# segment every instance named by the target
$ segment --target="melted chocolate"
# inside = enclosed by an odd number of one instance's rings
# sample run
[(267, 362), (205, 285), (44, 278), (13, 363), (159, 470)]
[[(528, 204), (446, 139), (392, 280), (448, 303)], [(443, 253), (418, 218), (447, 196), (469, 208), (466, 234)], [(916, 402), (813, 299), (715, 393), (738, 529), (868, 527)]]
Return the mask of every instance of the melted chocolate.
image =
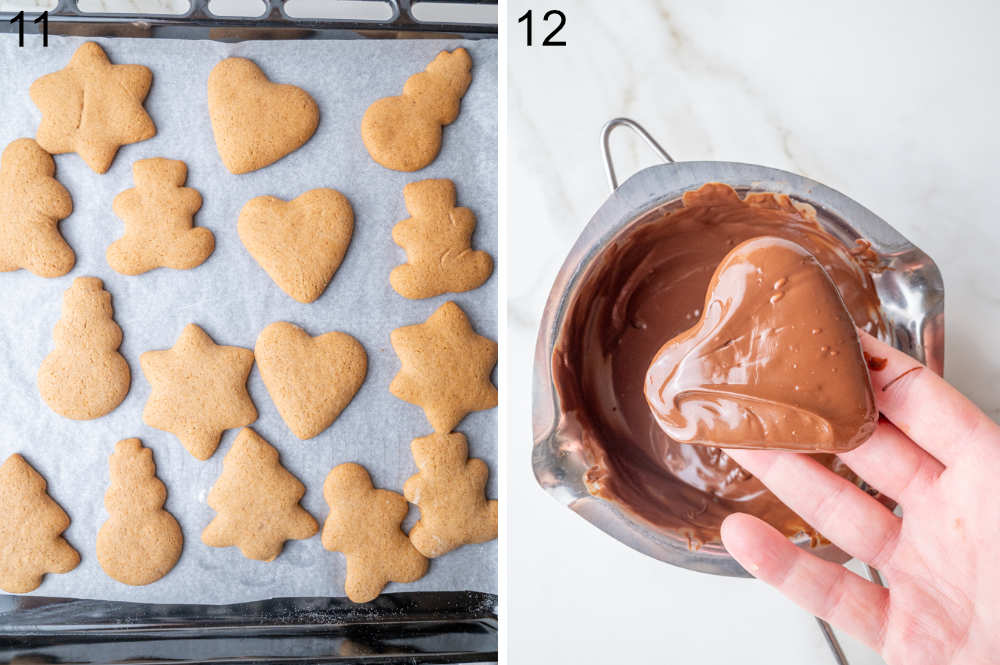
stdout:
[(655, 355), (645, 377), (645, 396), (654, 417), (666, 434), (676, 442), (734, 447), (841, 453), (859, 446), (873, 433), (878, 415), (857, 331), (838, 291), (815, 258), (798, 245), (782, 238), (766, 236), (744, 241), (727, 254), (713, 274), (698, 323), (667, 342)]
[[(635, 227), (603, 249), (581, 281), (568, 309), (553, 356), (553, 373), (564, 421), (563, 432), (579, 441), (591, 466), (584, 479), (591, 493), (616, 503), (632, 516), (660, 530), (687, 538), (691, 547), (719, 540), (719, 528), (724, 517), (738, 510), (759, 516), (789, 536), (802, 532), (818, 537), (804, 521), (775, 498), (759, 481), (736, 464), (720, 448), (676, 443), (657, 426), (643, 395), (645, 372), (660, 346), (698, 321), (711, 277), (725, 255), (743, 241), (764, 235), (790, 239), (816, 257), (838, 288), (855, 323), (875, 335), (884, 331), (877, 296), (869, 272), (844, 244), (819, 227), (812, 209), (783, 195), (756, 192), (743, 199), (729, 186), (713, 182), (683, 196), (683, 206)], [(820, 453), (816, 458), (839, 474), (855, 479), (847, 467), (833, 455)]]
[(864, 352), (864, 357), (870, 371), (882, 371), (887, 365), (888, 360), (889, 359), (872, 355), (867, 352)]

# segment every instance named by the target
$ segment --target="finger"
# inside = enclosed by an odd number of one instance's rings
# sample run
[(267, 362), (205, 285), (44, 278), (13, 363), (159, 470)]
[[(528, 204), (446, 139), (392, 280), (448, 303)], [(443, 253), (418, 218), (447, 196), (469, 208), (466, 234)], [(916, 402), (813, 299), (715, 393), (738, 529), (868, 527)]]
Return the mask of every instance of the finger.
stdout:
[(881, 420), (872, 436), (863, 444), (853, 450), (839, 454), (840, 458), (856, 473), (881, 493), (893, 499), (905, 507), (916, 497), (923, 495), (944, 470), (943, 465), (926, 451), (918, 446), (891, 423), (885, 420)]
[(881, 648), (887, 617), (889, 590), (865, 580), (840, 565), (823, 560), (795, 546), (770, 525), (755, 517), (746, 514), (736, 513), (727, 517), (721, 527), (722, 540), (727, 550), (748, 572), (776, 589), (804, 609), (854, 636), (876, 650)]
[(877, 405), (880, 411), (911, 439), (947, 466), (953, 464), (960, 454), (976, 448), (984, 442), (997, 440), (997, 426), (977, 407), (943, 379), (910, 357), (862, 331), (860, 335), (864, 350), (872, 356), (886, 359), (886, 366), (880, 370), (870, 372)]
[(875, 499), (844, 478), (834, 473), (809, 456), (798, 453), (757, 450), (727, 450), (727, 453), (745, 469), (757, 477), (783, 502), (827, 538), (849, 554), (878, 568), (885, 568), (893, 554), (900, 530), (901, 520)]

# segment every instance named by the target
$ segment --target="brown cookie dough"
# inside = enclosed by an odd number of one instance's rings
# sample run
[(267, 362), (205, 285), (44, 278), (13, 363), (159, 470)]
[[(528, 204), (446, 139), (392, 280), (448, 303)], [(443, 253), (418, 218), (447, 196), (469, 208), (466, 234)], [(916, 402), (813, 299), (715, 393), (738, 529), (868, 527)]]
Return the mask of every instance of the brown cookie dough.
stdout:
[(224, 165), (233, 174), (247, 173), (270, 165), (304, 145), (317, 129), (319, 118), (318, 106), (309, 94), (294, 85), (273, 83), (253, 61), (236, 57), (223, 60), (212, 69), (208, 81), (208, 107), (217, 149)]
[(401, 362), (401, 368), (392, 381), (389, 389), (392, 394), (405, 401), (422, 407), (429, 422), (436, 432), (447, 433), (454, 429), (468, 412), (496, 407), (498, 398), (497, 391), (489, 377), (497, 361), (498, 351), (496, 342), (476, 334), (465, 314), (455, 302), (447, 302), (436, 310), (424, 323), (398, 328), (391, 333), (391, 342)]
[(408, 504), (404, 497), (395, 492), (374, 488), (368, 472), (359, 464), (347, 463), (333, 468), (324, 482), (324, 496), (331, 509), (322, 531), (322, 544), (327, 550), (342, 552), (347, 560), (346, 595), (356, 604), (373, 600), (389, 582), (412, 582), (423, 577), (428, 567), (428, 560), (415, 549), (400, 526), (408, 511)]
[(163, 506), (167, 496), (165, 485), (156, 477), (156, 468), (151, 450), (142, 446), (140, 439), (130, 438), (118, 442), (109, 462), (111, 482), (103, 500), (110, 518), (99, 529), (96, 546), (98, 561), (105, 573), (117, 581), (131, 585), (145, 585), (159, 580), (173, 568), (180, 557), (184, 541), (182, 532), (176, 520)]
[(463, 545), (480, 543), (495, 539), (498, 531), (498, 502), (485, 498), (485, 488), (489, 473), (486, 463), (482, 459), (468, 457), (468, 444), (464, 434), (455, 432), (450, 434), (433, 434), (412, 440), (411, 450), (419, 472), (407, 480), (404, 486), (405, 498), (420, 507), (420, 519), (409, 533), (410, 541), (424, 556), (435, 558)]
[(75, 279), (64, 295), (61, 317), (54, 330), (54, 349), (41, 364), (37, 379), (40, 394), (47, 405), (62, 416), (76, 420), (87, 420), (100, 417), (112, 411), (123, 401), (129, 390), (131, 377), (128, 363), (118, 350), (122, 340), (122, 329), (114, 322), (111, 296), (103, 287), (102, 281), (95, 277), (80, 277)]
[(193, 216), (202, 206), (202, 198), (198, 191), (184, 186), (187, 176), (187, 165), (181, 161), (159, 158), (135, 161), (132, 170), (136, 187), (123, 191), (115, 197), (113, 204), (114, 213), (125, 223), (125, 234), (109, 246), (106, 257), (109, 264), (115, 271), (127, 275), (136, 275), (161, 267), (183, 270), (193, 268), (203, 263), (214, 250), (215, 242), (213, 233), (205, 228), (193, 226)]
[(409, 299), (427, 298), (449, 292), (465, 292), (481, 286), (489, 277), (493, 269), (493, 260), (487, 252), (471, 250), (471, 238), (476, 226), (476, 216), (466, 207), (455, 207), (456, 195), (454, 183), (446, 178), (410, 183), (403, 188), (406, 206), (412, 217), (397, 223), (392, 232), (393, 240), (406, 251), (407, 263), (394, 268), (390, 275), (390, 283), (397, 293)]
[(333, 189), (320, 188), (308, 191), (288, 202), (271, 196), (259, 196), (248, 202), (240, 212), (237, 228), (241, 240), (249, 253), (283, 291), (299, 302), (311, 303), (321, 296), (343, 260), (352, 236), (354, 224), (353, 210), (347, 198)]
[(8, 593), (26, 593), (37, 588), (47, 573), (65, 573), (74, 569), (80, 561), (79, 553), (60, 535), (71, 525), (69, 517), (47, 492), (46, 480), (18, 454), (13, 454), (0, 467), (0, 589)]
[(299, 439), (308, 439), (318, 435), (333, 423), (361, 387), (367, 372), (367, 355), (361, 344), (349, 334), (334, 331), (313, 337), (297, 326), (286, 322), (275, 322), (266, 327), (258, 337), (254, 351), (262, 379), (283, 420)]
[(75, 254), (59, 232), (59, 222), (72, 214), (73, 203), (67, 190), (54, 178), (55, 166), (53, 158), (32, 139), (24, 138), (13, 141), (6, 147), (0, 159), (0, 273), (24, 268), (41, 277), (57, 277), (68, 273), (75, 264)]
[(298, 504), (305, 492), (305, 486), (280, 463), (278, 451), (250, 428), (243, 428), (223, 460), (223, 471), (209, 493), (206, 503), (218, 513), (202, 533), (202, 542), (213, 547), (237, 546), (246, 558), (270, 562), (280, 554), (287, 539), (308, 539), (318, 531), (317, 521)]
[(104, 51), (95, 42), (86, 42), (78, 48), (65, 68), (37, 79), (30, 87), (30, 97), (43, 114), (36, 138), (41, 147), (52, 154), (76, 152), (96, 173), (106, 173), (120, 147), (153, 137), (156, 133), (155, 125), (143, 106), (152, 82), (152, 73), (147, 67), (139, 65), (112, 65)]
[(239, 347), (218, 345), (196, 324), (188, 324), (172, 348), (145, 352), (140, 357), (141, 368), (153, 388), (143, 411), (143, 422), (152, 427), (173, 433), (196, 459), (206, 460), (214, 453), (225, 430), (250, 424), (257, 420), (257, 411), (247, 391), (246, 383), (254, 361), (253, 351)]
[(471, 72), (472, 62), (468, 52), (462, 47), (451, 52), (441, 51), (424, 71), (411, 76), (405, 83), (402, 95), (379, 99), (366, 110), (362, 120), (362, 139), (372, 158), (384, 167), (400, 171), (416, 171), (430, 164), (441, 150), (442, 127), (455, 121), (459, 114), (461, 101), (472, 80)]

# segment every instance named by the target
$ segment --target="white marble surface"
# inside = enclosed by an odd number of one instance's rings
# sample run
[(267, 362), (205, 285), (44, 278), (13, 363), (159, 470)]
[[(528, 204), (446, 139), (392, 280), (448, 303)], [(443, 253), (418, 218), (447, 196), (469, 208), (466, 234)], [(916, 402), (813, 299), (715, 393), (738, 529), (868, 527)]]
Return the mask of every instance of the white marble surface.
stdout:
[[(188, 10), (189, 4), (188, 0), (78, 0), (79, 7), (84, 11), (107, 12), (141, 12), (164, 13), (182, 13)], [(48, 9), (53, 9), (57, 4), (57, 0), (0, 0), (0, 11), (8, 11)], [(230, 4), (234, 2), (245, 4), (260, 4), (255, 0), (222, 0)]]
[[(1000, 230), (995, 209), (1000, 91), (995, 83), (1000, 51), (995, 35), (1000, 5), (987, 1), (937, 5), (899, 1), (823, 3), (781, 2), (512, 2), (508, 11), (511, 38), (509, 92), (508, 352), (510, 545), (509, 598), (510, 663), (834, 663), (812, 618), (760, 583), (718, 578), (669, 567), (624, 547), (551, 499), (538, 488), (530, 471), (530, 373), (537, 326), (550, 285), (577, 233), (608, 194), (599, 153), (599, 127), (612, 116), (627, 115), (645, 124), (678, 159), (718, 159), (759, 163), (805, 174), (848, 194), (886, 219), (936, 260), (946, 283), (946, 376), (996, 418), (1000, 415), (1000, 358), (992, 347), (1000, 321), (1000, 298), (996, 290)], [(530, 6), (565, 10), (567, 47), (526, 48), (516, 19)], [(616, 134), (616, 154), (624, 175), (653, 162), (642, 144)], [(876, 655), (845, 637), (851, 665), (881, 663)]]

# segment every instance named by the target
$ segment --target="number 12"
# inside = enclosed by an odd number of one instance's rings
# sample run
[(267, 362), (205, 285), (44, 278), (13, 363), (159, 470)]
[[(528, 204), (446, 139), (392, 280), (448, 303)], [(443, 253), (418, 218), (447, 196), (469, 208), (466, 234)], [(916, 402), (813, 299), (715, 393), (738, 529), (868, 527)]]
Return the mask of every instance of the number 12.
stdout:
[[(561, 10), (549, 10), (543, 16), (543, 21), (547, 22), (550, 18), (555, 17), (558, 19), (558, 23), (542, 42), (542, 46), (566, 46), (566, 41), (553, 39), (562, 29), (566, 23), (566, 16)], [(527, 38), (526, 45), (532, 47), (532, 27), (533, 21), (532, 14), (532, 10), (529, 10), (518, 19), (518, 23), (526, 23)]]

